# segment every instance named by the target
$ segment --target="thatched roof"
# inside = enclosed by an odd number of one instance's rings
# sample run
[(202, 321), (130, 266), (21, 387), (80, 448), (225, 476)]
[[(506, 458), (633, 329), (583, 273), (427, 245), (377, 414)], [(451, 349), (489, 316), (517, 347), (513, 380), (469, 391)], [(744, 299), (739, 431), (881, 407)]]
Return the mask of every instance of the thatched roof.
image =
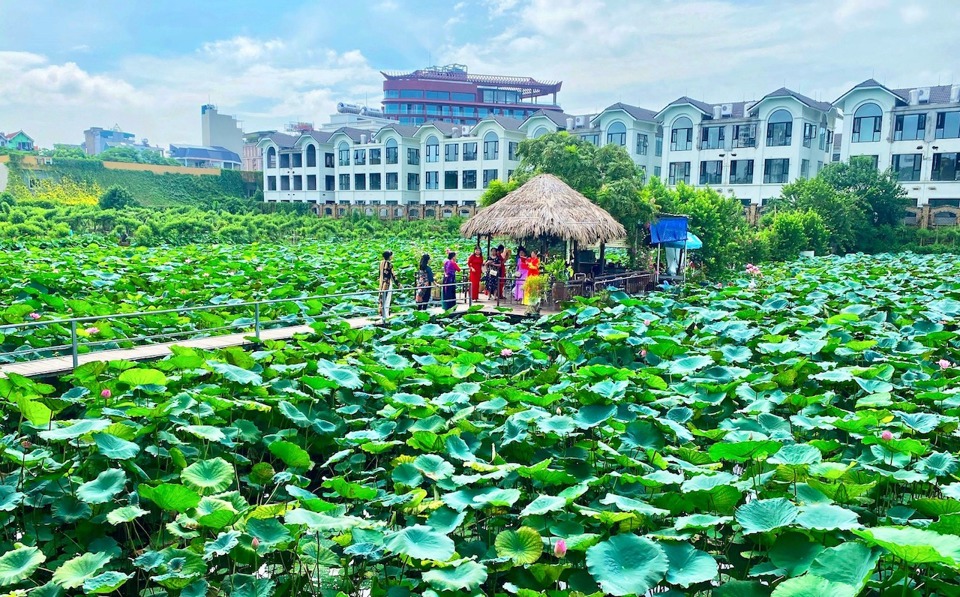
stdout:
[(481, 210), (461, 226), (461, 234), (468, 238), (480, 235), (507, 236), (517, 239), (551, 236), (576, 241), (583, 245), (609, 241), (626, 237), (626, 229), (608, 213), (555, 176), (547, 173), (535, 177), (491, 206)]

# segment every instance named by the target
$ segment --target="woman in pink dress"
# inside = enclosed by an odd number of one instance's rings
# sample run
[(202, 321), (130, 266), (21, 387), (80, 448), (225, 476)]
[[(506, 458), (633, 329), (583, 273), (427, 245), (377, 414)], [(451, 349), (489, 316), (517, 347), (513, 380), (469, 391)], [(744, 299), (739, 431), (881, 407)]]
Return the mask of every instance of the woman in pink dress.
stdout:
[(524, 286), (528, 273), (528, 260), (525, 249), (523, 246), (517, 248), (517, 277), (514, 292), (514, 299), (519, 302), (523, 301)]

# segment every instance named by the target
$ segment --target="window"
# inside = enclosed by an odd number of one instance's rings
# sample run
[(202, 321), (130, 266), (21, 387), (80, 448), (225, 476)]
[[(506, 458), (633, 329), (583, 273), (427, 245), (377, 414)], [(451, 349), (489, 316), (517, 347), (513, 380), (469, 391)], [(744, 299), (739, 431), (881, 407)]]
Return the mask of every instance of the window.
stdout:
[(463, 161), (477, 161), (477, 142), (470, 142), (463, 145)]
[(937, 112), (936, 129), (936, 139), (943, 139), (960, 138), (960, 112)]
[(366, 149), (355, 149), (354, 152), (354, 163), (357, 165), (366, 165)]
[(753, 123), (754, 124), (739, 124), (734, 127), (732, 148), (737, 148), (756, 147), (757, 128), (757, 124)]
[(381, 149), (378, 148), (374, 149), (369, 149), (369, 163), (372, 165), (381, 165)]
[(297, 175), (293, 177), (293, 190), (299, 191), (303, 190), (303, 180), (301, 175)]
[(921, 168), (922, 158), (922, 154), (898, 154), (893, 156), (892, 163), (892, 169), (897, 176), (898, 180), (902, 182), (909, 181), (919, 181)]
[(439, 189), (439, 171), (427, 171), (426, 174), (426, 183), (425, 188), (428, 190), (435, 190)]
[(895, 117), (894, 130), (894, 141), (907, 140), (921, 140), (925, 137), (926, 118), (926, 114), (911, 114), (909, 115), (898, 115)]
[(498, 170), (494, 169), (484, 169), (483, 172), (483, 188), (488, 188), (490, 184), (493, 180), (498, 180)]
[(690, 183), (691, 162), (673, 162), (669, 164), (669, 176), (668, 183), (671, 185), (675, 185), (681, 182), (688, 184)]
[(349, 174), (339, 174), (339, 190), (344, 191), (350, 190), (350, 178)]
[(803, 146), (808, 148), (812, 146), (812, 141), (817, 135), (817, 126), (813, 124), (809, 123), (804, 123), (803, 132)]
[(806, 179), (809, 178), (810, 160), (806, 159), (802, 159), (801, 162), (800, 174), (800, 178)]
[(512, 161), (516, 161), (517, 159), (518, 142), (508, 142), (508, 159)]
[(616, 121), (609, 126), (607, 130), (606, 141), (607, 144), (615, 144), (621, 146), (626, 146), (626, 127), (622, 122)]
[(355, 190), (359, 191), (366, 190), (366, 174), (354, 174), (354, 186)]
[(671, 140), (670, 151), (681, 151), (692, 149), (693, 127), (692, 121), (686, 117), (680, 117), (674, 123), (671, 132)]
[(419, 173), (408, 173), (407, 180), (407, 191), (420, 191), (420, 177)]
[(267, 151), (267, 168), (277, 168), (277, 157), (276, 148), (270, 147)]
[(399, 177), (398, 173), (394, 172), (390, 172), (386, 174), (386, 190), (398, 190), (398, 183)]
[(379, 173), (371, 173), (369, 176), (369, 190), (382, 190), (382, 175)]
[(588, 134), (580, 136), (585, 141), (594, 145), (599, 145), (599, 134)]
[(303, 168), (303, 154), (299, 153), (294, 153), (296, 154), (292, 154), (292, 168)]
[(729, 184), (753, 184), (754, 178), (754, 160), (732, 160), (730, 163)]
[(722, 184), (722, 160), (712, 160), (710, 161), (703, 161), (700, 165), (700, 185), (717, 185)]
[(484, 137), (484, 154), (483, 158), (486, 160), (495, 160), (499, 158), (499, 140), (496, 133), (490, 131)]
[(851, 142), (855, 143), (862, 142), (875, 142), (880, 140), (880, 135), (882, 123), (882, 109), (876, 104), (870, 102), (859, 107), (854, 114), (852, 137)]
[(533, 139), (539, 138), (545, 135), (549, 132), (547, 128), (542, 126), (537, 128), (534, 132), (532, 136)]
[(933, 155), (933, 163), (932, 167), (931, 180), (936, 181), (953, 181), (960, 180), (958, 173), (957, 164), (960, 159), (960, 153), (939, 153)]
[(331, 192), (335, 190), (335, 177), (332, 175), (326, 175), (325, 178), (325, 190)]
[(267, 191), (277, 191), (277, 176), (267, 176)]
[(387, 164), (396, 164), (400, 156), (400, 151), (397, 147), (397, 139), (387, 139)]
[(401, 97), (400, 96), (399, 90), (385, 90), (384, 94), (385, 98), (389, 99), (393, 99)]
[(307, 167), (316, 167), (317, 163), (317, 151), (315, 145), (309, 144), (311, 145), (307, 145), (306, 152), (306, 157)]
[(782, 109), (775, 112), (768, 118), (766, 145), (770, 147), (789, 146), (792, 144), (792, 115), (787, 111)]
[(462, 172), (462, 189), (477, 189), (477, 170), (466, 170)]
[(458, 188), (458, 171), (444, 171), (444, 190), (454, 190)]
[(814, 176), (818, 175), (822, 170), (824, 165), (824, 161), (818, 161), (817, 164), (817, 168), (815, 174), (814, 172)]
[(423, 92), (420, 90), (400, 90), (399, 95), (400, 98), (413, 99), (418, 99), (423, 97)]
[(280, 181), (281, 186), (281, 190), (285, 191), (289, 191), (290, 189), (290, 177), (288, 176), (281, 176)]
[(449, 100), (450, 96), (449, 92), (441, 91), (426, 91), (425, 98), (428, 99)]
[(317, 175), (307, 175), (307, 190), (313, 191), (317, 190)]
[(662, 168), (659, 166), (655, 166), (654, 169), (654, 176), (655, 176), (659, 178), (661, 175)]
[(350, 166), (350, 152), (348, 144), (344, 142), (338, 146), (339, 160), (339, 166)]
[(454, 162), (458, 161), (459, 148), (459, 144), (455, 143), (449, 143), (445, 145), (445, 162)]
[(472, 93), (453, 92), (451, 95), (451, 99), (455, 101), (472, 102), (476, 101), (476, 95)]
[(766, 159), (764, 166), (764, 178), (763, 182), (766, 184), (783, 184), (787, 182), (789, 177), (789, 159)]
[(655, 137), (655, 157), (662, 157), (663, 147), (663, 137), (662, 133), (658, 133)]
[(407, 165), (420, 165), (420, 153), (419, 148), (407, 148)]
[(873, 169), (878, 169), (879, 155), (860, 155), (858, 156), (850, 156), (850, 162), (852, 163), (855, 161), (868, 163)]
[(724, 147), (725, 133), (725, 127), (721, 126), (712, 126), (710, 127), (703, 127), (701, 130), (701, 149), (721, 149)]
[(326, 168), (334, 168), (334, 153), (325, 153), (325, 157), (324, 164)]
[(636, 142), (635, 153), (638, 155), (647, 155), (648, 151), (648, 134), (637, 133), (636, 138)]
[(427, 138), (425, 148), (425, 161), (428, 163), (434, 163), (439, 162), (439, 143), (438, 138), (432, 135)]

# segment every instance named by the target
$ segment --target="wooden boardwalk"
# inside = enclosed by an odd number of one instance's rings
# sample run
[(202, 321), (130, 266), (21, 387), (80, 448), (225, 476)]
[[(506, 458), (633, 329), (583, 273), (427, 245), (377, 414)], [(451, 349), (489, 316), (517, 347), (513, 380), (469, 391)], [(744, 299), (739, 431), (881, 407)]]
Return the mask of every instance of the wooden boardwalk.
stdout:
[[(93, 362), (105, 362), (119, 360), (136, 361), (160, 359), (172, 354), (171, 346), (190, 347), (211, 350), (237, 346), (246, 346), (255, 344), (252, 331), (164, 343), (140, 345), (134, 348), (98, 351), (78, 355), (78, 365)], [(0, 365), (0, 378), (12, 373), (30, 377), (39, 377), (64, 374), (73, 370), (73, 356), (68, 356), (48, 358)], [(260, 341), (289, 339), (299, 334), (311, 334), (315, 331), (308, 325), (294, 326), (261, 330)], [(507, 315), (521, 316), (526, 314), (526, 307), (519, 305), (505, 305), (498, 308), (495, 304), (475, 303), (473, 307), (480, 306), (479, 312), (490, 314), (501, 313)], [(351, 328), (357, 329), (380, 324), (379, 318), (367, 317), (345, 319)], [(458, 304), (454, 312), (461, 315), (469, 310), (466, 304)], [(438, 315), (444, 313), (440, 308), (430, 309), (431, 314)]]

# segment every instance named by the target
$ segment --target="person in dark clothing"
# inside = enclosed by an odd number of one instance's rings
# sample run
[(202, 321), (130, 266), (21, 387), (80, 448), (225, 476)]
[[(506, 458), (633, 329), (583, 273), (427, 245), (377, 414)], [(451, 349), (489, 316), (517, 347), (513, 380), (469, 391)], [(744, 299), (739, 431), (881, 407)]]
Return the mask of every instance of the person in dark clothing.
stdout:
[(417, 290), (416, 288), (415, 298), (418, 310), (426, 310), (431, 299), (432, 290), (435, 280), (432, 269), (429, 265), (430, 257), (428, 254), (423, 254), (420, 260), (416, 282)]

